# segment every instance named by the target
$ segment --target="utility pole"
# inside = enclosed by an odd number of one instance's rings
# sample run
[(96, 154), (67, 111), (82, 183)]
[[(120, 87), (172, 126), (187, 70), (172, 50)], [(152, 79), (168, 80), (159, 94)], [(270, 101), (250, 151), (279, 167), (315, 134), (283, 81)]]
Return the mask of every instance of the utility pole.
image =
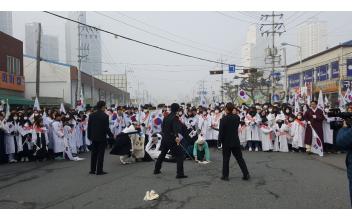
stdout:
[[(271, 34), (272, 43), (271, 48), (267, 48), (266, 51), (266, 56), (265, 60), (266, 64), (271, 64), (271, 72), (269, 76), (269, 79), (271, 79), (272, 85), (272, 93), (270, 96), (270, 101), (275, 93), (275, 89), (276, 79), (275, 73), (276, 63), (280, 64), (281, 58), (279, 54), (278, 56), (278, 51), (276, 46), (275, 45), (275, 35), (281, 36), (287, 30), (284, 30), (284, 24), (281, 22), (276, 22), (275, 19), (277, 16), (281, 21), (283, 18), (283, 14), (276, 14), (273, 10), (272, 14), (267, 14), (261, 15), (261, 20), (267, 21), (269, 17), (270, 19), (271, 17), (271, 23), (262, 23), (260, 28), (261, 34), (262, 36), (266, 35), (268, 38)], [(270, 28), (265, 29), (263, 28), (268, 27)]]
[[(77, 79), (77, 83), (75, 95), (75, 101), (77, 102), (79, 94), (80, 94), (81, 90), (82, 81), (81, 80), (81, 66), (82, 60), (88, 56), (89, 46), (85, 45), (84, 45), (82, 49), (81, 37), (82, 33), (80, 33), (84, 30), (84, 26), (83, 29), (80, 21), (80, 17), (82, 16), (82, 12), (79, 12), (77, 20), (78, 22), (78, 32), (77, 30), (78, 36), (78, 68)], [(86, 51), (86, 54), (85, 54), (81, 52)], [(93, 77), (92, 79), (92, 85), (93, 83)], [(93, 92), (94, 94), (94, 90), (93, 88)], [(92, 97), (94, 98), (93, 95)], [(100, 100), (100, 97), (99, 98)], [(75, 104), (76, 106), (76, 103)]]
[(38, 23), (38, 32), (37, 45), (37, 49), (36, 66), (36, 96), (39, 100), (40, 90), (40, 65), (41, 57), (40, 53), (41, 47), (41, 23)]
[(223, 88), (224, 84), (223, 83), (224, 79), (223, 75), (224, 77), (223, 65), (223, 61), (221, 56), (221, 67), (222, 71), (221, 78), (221, 92), (222, 104), (224, 101), (224, 89)]

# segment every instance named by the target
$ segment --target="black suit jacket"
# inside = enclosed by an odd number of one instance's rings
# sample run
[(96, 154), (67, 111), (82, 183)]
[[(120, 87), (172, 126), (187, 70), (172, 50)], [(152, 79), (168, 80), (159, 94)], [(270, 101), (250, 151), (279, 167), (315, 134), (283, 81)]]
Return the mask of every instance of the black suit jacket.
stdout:
[(240, 143), (238, 133), (238, 128), (240, 120), (239, 115), (229, 114), (225, 116), (220, 120), (219, 130), (219, 134), (218, 139), (220, 144), (221, 143), (223, 148), (229, 148), (240, 147)]
[(162, 131), (163, 139), (161, 140), (168, 141), (175, 141), (175, 140), (179, 133), (183, 133), (181, 131), (181, 124), (178, 118), (175, 114), (176, 113), (170, 113), (169, 115), (164, 118), (162, 125)]
[(100, 110), (97, 111), (89, 115), (88, 124), (88, 139), (92, 141), (98, 142), (102, 142), (107, 141), (107, 135), (113, 138), (113, 135), (110, 130), (109, 125), (109, 118), (107, 114)]

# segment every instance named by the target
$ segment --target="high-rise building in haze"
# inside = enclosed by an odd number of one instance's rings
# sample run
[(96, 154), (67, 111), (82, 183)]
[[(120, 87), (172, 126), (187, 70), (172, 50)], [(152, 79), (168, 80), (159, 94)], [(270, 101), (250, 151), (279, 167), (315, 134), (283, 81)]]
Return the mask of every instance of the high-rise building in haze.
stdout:
[(0, 31), (5, 33), (11, 36), (13, 35), (12, 17), (12, 12), (10, 11), (0, 11)]
[(327, 23), (324, 21), (320, 21), (317, 19), (310, 19), (298, 27), (298, 44), (302, 49), (302, 57), (303, 59), (310, 56), (318, 53), (325, 50), (327, 48), (328, 44)]
[[(78, 66), (78, 39), (79, 33), (81, 37), (80, 43), (81, 53), (80, 51), (81, 56), (86, 56), (82, 59), (81, 66), (81, 71), (82, 71), (88, 74), (94, 75), (102, 73), (101, 39), (100, 32), (90, 28), (80, 25), (80, 33), (77, 32), (79, 24), (68, 21), (65, 25), (66, 58), (66, 62), (71, 65)], [(78, 20), (82, 23), (86, 23), (86, 12), (69, 12), (68, 17), (74, 20)]]
[[(59, 61), (59, 41), (57, 36), (55, 36), (43, 34), (43, 28), (42, 26), (41, 43), (41, 58), (53, 61)], [(34, 22), (35, 23), (27, 23), (25, 26), (25, 54), (29, 56), (34, 56), (34, 58), (37, 54), (37, 50), (38, 30), (38, 23)]]
[(250, 25), (247, 32), (246, 41), (242, 46), (242, 55), (241, 59), (242, 66), (249, 67), (261, 67), (265, 66), (265, 48), (267, 47), (267, 43), (266, 38), (262, 37), (259, 32), (257, 25), (253, 24), (254, 25)]

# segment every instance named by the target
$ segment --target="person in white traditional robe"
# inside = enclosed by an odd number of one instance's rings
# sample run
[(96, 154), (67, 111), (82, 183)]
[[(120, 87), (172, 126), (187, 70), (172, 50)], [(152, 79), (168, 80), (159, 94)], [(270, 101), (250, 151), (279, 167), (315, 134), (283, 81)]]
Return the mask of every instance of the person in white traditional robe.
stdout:
[(156, 160), (160, 154), (161, 152), (160, 148), (162, 137), (160, 134), (156, 134), (152, 135), (147, 144), (145, 148), (146, 151), (153, 160)]
[(251, 109), (245, 118), (245, 123), (247, 128), (246, 132), (246, 136), (247, 144), (249, 148), (249, 151), (252, 151), (252, 149), (256, 149), (254, 150), (257, 151), (259, 150), (260, 140), (260, 136), (259, 127), (261, 120), (260, 116), (257, 113), (255, 108), (251, 108)]
[(208, 139), (210, 135), (209, 134), (210, 131), (209, 116), (206, 110), (204, 109), (199, 116), (198, 127), (199, 130), (201, 135), (207, 140), (208, 140), (207, 137)]
[(11, 114), (7, 121), (6, 120), (5, 129), (5, 151), (8, 156), (8, 162), (11, 163), (15, 163), (17, 162), (16, 158), (16, 154), (18, 150), (20, 144), (22, 144), (22, 140), (18, 140), (21, 139), (18, 135), (18, 132), (16, 124), (17, 119), (17, 115), (13, 113), (11, 113)]
[(289, 130), (287, 125), (284, 123), (285, 119), (285, 117), (283, 113), (280, 114), (276, 116), (276, 123), (273, 128), (273, 129), (275, 133), (275, 139), (273, 151), (278, 152), (276, 151), (285, 152), (289, 152), (288, 147), (287, 137), (288, 133)]
[(294, 151), (300, 151), (305, 152), (305, 148), (304, 139), (306, 123), (305, 122), (303, 119), (303, 114), (300, 112), (298, 112), (295, 120), (292, 124), (291, 130), (292, 140), (292, 145), (293, 149), (297, 149)]
[(246, 125), (244, 121), (244, 117), (243, 120), (242, 118), (239, 124), (238, 131), (238, 133), (240, 142), (242, 149), (245, 149), (247, 144), (246, 135), (246, 129), (247, 131)]
[(211, 115), (211, 126), (210, 126), (212, 130), (210, 130), (210, 134), (212, 134), (209, 136), (211, 141), (211, 146), (217, 146), (219, 148), (222, 146), (218, 146), (218, 142), (217, 144), (219, 132), (220, 119), (222, 118), (222, 114), (219, 107), (215, 107), (213, 115)]
[(292, 114), (288, 115), (285, 115), (286, 119), (285, 122), (286, 126), (287, 124), (288, 130), (287, 138), (289, 151), (294, 152), (295, 152), (295, 149), (292, 148), (292, 143), (293, 139), (292, 130), (294, 128), (292, 128), (294, 120), (295, 120), (295, 116)]
[(54, 141), (53, 147), (53, 151), (57, 159), (63, 159), (63, 154), (65, 146), (64, 143), (64, 133), (63, 126), (61, 120), (61, 116), (62, 115), (58, 114), (55, 116), (55, 120), (52, 125), (53, 129), (53, 143)]
[(271, 127), (268, 125), (268, 121), (266, 117), (262, 117), (262, 120), (260, 124), (260, 135), (262, 146), (262, 151), (267, 152), (273, 150), (272, 135), (273, 131)]
[(92, 144), (90, 140), (88, 138), (88, 132), (87, 134), (89, 115), (87, 114), (82, 117), (82, 124), (84, 140), (84, 144), (82, 148), (83, 153), (84, 152), (88, 152), (91, 144)]

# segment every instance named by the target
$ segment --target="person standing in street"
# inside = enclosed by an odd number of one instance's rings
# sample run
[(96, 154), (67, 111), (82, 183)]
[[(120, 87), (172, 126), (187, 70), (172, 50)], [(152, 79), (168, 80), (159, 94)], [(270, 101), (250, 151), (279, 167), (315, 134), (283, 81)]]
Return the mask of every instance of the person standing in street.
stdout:
[(181, 122), (176, 114), (179, 110), (180, 106), (176, 103), (171, 104), (171, 113), (166, 116), (163, 121), (162, 126), (162, 137), (161, 144), (160, 149), (161, 147), (161, 152), (157, 160), (155, 165), (154, 174), (161, 174), (161, 169), (162, 163), (168, 151), (171, 150), (176, 157), (177, 167), (177, 173), (176, 178), (180, 179), (188, 177), (184, 175), (183, 163), (184, 159), (184, 154), (182, 145), (180, 145), (180, 141), (179, 134), (183, 132), (181, 132)]
[(226, 115), (220, 120), (219, 131), (219, 136), (218, 140), (222, 145), (223, 162), (222, 175), (221, 179), (227, 181), (229, 180), (229, 163), (232, 152), (237, 161), (243, 174), (243, 180), (249, 180), (250, 176), (245, 162), (242, 155), (238, 133), (238, 128), (240, 120), (238, 115), (233, 114), (234, 107), (234, 103), (227, 103), (225, 107)]
[(91, 114), (90, 114), (88, 122), (88, 140), (92, 141), (91, 164), (90, 174), (103, 175), (108, 173), (103, 171), (103, 166), (105, 150), (107, 145), (107, 134), (111, 138), (113, 138), (113, 135), (109, 127), (109, 118), (105, 111), (106, 107), (106, 103), (103, 101), (98, 101), (96, 107), (97, 111)]

